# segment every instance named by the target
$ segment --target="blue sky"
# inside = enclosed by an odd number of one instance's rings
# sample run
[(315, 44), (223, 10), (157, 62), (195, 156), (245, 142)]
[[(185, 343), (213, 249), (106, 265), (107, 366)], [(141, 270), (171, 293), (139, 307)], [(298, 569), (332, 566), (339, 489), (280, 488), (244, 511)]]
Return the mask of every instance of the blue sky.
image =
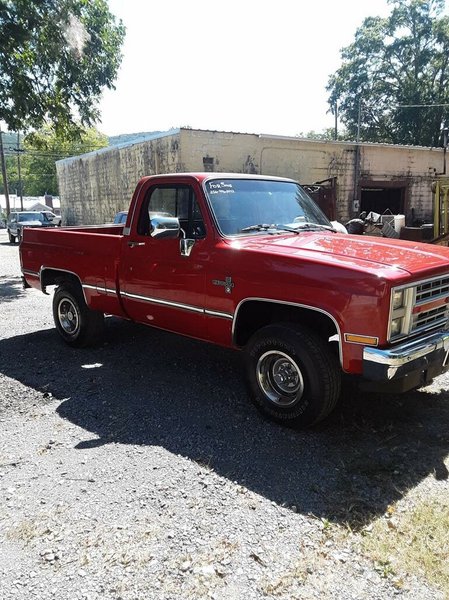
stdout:
[(340, 49), (353, 41), (355, 31), (367, 15), (387, 15), (390, 11), (386, 0), (313, 0), (241, 1), (169, 0), (154, 3), (147, 0), (109, 0), (111, 10), (128, 28), (123, 50), (124, 56), (115, 91), (105, 91), (100, 107), (102, 118), (99, 129), (109, 135), (144, 131), (165, 130), (173, 127), (190, 126), (195, 128), (292, 136), (333, 126), (333, 116), (329, 115), (325, 87), (329, 76), (340, 65)]

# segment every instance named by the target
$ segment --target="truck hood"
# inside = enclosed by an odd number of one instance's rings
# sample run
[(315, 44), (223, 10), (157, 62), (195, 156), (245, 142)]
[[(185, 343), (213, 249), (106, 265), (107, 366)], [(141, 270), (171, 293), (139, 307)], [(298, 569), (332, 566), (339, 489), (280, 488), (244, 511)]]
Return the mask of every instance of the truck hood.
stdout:
[(438, 271), (444, 270), (449, 271), (449, 248), (440, 246), (371, 236), (361, 236), (320, 232), (302, 232), (298, 234), (287, 234), (254, 236), (241, 238), (233, 244), (243, 249), (254, 250), (273, 254), (293, 256), (297, 255), (312, 260), (336, 264), (357, 270), (379, 274), (379, 268), (389, 269), (414, 275), (418, 275), (424, 272), (428, 274), (432, 269)]

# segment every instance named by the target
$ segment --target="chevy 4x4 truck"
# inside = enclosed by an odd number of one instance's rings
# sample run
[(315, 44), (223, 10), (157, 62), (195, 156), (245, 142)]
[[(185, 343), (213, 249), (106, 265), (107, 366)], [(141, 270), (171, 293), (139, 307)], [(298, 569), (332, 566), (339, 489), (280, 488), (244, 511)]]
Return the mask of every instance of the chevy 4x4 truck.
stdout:
[(409, 242), (338, 233), (296, 181), (266, 176), (204, 173), (151, 176), (141, 179), (133, 196), (125, 225), (24, 229), (20, 252), (25, 285), (45, 290), (54, 285), (53, 314), (57, 330), (68, 345), (83, 346), (96, 342), (102, 333), (105, 313), (243, 351), (251, 398), (264, 415), (287, 425), (312, 425), (327, 416), (338, 402), (342, 373), (353, 375), (369, 389), (399, 393), (422, 386), (449, 368), (449, 248)]

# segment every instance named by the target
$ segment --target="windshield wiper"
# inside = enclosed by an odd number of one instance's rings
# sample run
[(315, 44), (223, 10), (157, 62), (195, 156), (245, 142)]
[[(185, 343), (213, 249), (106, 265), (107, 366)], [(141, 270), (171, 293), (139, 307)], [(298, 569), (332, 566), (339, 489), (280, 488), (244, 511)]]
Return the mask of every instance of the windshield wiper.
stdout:
[(291, 227), (287, 225), (277, 224), (258, 224), (249, 226), (241, 229), (240, 232), (262, 231), (266, 231), (270, 229), (281, 231), (286, 231), (298, 234), (303, 229), (323, 229), (335, 232), (336, 230), (332, 227), (320, 224), (314, 223), (304, 222), (306, 223), (301, 223), (294, 227)]
[(294, 233), (299, 233), (297, 228), (290, 227), (286, 225), (274, 224), (258, 224), (256, 225), (252, 225), (241, 229), (240, 232), (263, 231), (273, 230), (282, 231), (288, 231)]
[(262, 231), (265, 231), (271, 229), (276, 229), (278, 225), (272, 224), (256, 224), (241, 229), (240, 232)]
[(330, 231), (335, 232), (337, 231), (333, 227), (321, 224), (308, 222), (301, 222), (297, 224), (297, 229), (324, 229)]

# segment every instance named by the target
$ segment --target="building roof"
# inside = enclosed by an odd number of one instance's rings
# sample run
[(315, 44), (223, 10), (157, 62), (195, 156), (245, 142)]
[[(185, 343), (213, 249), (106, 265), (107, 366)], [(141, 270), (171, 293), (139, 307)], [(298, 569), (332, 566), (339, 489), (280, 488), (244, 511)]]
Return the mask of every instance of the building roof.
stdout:
[(129, 147), (149, 141), (178, 134), (181, 130), (174, 128), (169, 130), (161, 132), (145, 133), (138, 133), (128, 141), (118, 144), (110, 145), (103, 148), (86, 153), (66, 158), (56, 161), (56, 164), (68, 164), (76, 160), (109, 152), (116, 149), (121, 149)]
[[(23, 197), (23, 209), (28, 211), (33, 210), (44, 210), (45, 208), (49, 210), (54, 210), (46, 204), (45, 201), (45, 196), (40, 196), (38, 197)], [(10, 210), (21, 210), (21, 204), (20, 197), (10, 193), (9, 198)], [(52, 196), (53, 209), (60, 209), (60, 201), (59, 197)], [(6, 200), (4, 195), (0, 194), (0, 208), (4, 211), (6, 208)]]
[(181, 127), (161, 132), (130, 134), (131, 138), (127, 141), (119, 144), (111, 145), (105, 147), (91, 152), (58, 160), (56, 164), (68, 164), (76, 160), (94, 156), (109, 152), (115, 149), (121, 149), (144, 143), (153, 140), (179, 134), (181, 130), (201, 133), (224, 134), (232, 136), (248, 136), (273, 140), (299, 142), (307, 144), (320, 144), (325, 145), (330, 144), (344, 146), (380, 147), (391, 148), (400, 148), (412, 150), (439, 151), (443, 151), (443, 149), (438, 147), (431, 147), (407, 145), (393, 144), (378, 142), (365, 142), (347, 141), (305, 138), (297, 136), (287, 136), (262, 133), (262, 134), (202, 129), (185, 128)]

